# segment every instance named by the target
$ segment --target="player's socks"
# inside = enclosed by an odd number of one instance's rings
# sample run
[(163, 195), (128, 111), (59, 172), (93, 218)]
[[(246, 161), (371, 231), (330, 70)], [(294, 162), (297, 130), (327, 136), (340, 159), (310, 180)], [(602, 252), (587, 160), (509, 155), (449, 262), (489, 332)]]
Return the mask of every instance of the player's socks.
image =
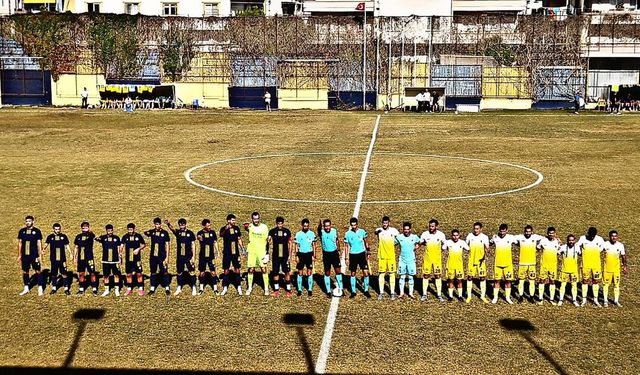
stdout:
[(581, 286), (581, 292), (582, 298), (585, 302), (586, 301), (588, 293), (588, 284), (584, 283)]
[(279, 281), (280, 280), (274, 280), (274, 287), (273, 285), (274, 291), (278, 292), (280, 288)]
[(577, 299), (577, 282), (572, 282), (571, 285), (572, 297), (575, 302)]
[(529, 295), (532, 299), (535, 295), (535, 282), (532, 280), (530, 280), (528, 281), (529, 285)]
[(409, 275), (408, 278), (408, 282), (409, 296), (412, 297), (413, 297), (414, 285), (414, 280), (413, 276)]
[(229, 275), (227, 274), (223, 274), (222, 279), (222, 285), (223, 287), (227, 287), (229, 283)]
[(450, 287), (448, 289), (448, 297), (451, 299), (453, 299), (453, 292), (454, 288)]
[(37, 275), (37, 285), (39, 285), (41, 287), (45, 286), (44, 285), (44, 276), (42, 272), (39, 272), (35, 275)]
[(338, 288), (342, 290), (343, 288), (343, 279), (342, 274), (337, 274), (336, 277), (336, 281)]
[(115, 296), (118, 297), (120, 296), (120, 288), (117, 284), (115, 287)]
[(290, 281), (286, 281), (285, 286), (287, 292), (290, 292), (291, 290), (291, 283)]
[(473, 282), (472, 280), (467, 280), (466, 285), (467, 299), (471, 299), (472, 296)]
[(298, 274), (297, 279), (297, 289), (298, 291), (302, 291), (302, 283), (303, 279), (302, 275)]
[(27, 287), (28, 287), (29, 283), (29, 275), (27, 273), (23, 273), (23, 285)]
[(389, 279), (390, 291), (392, 295), (395, 294), (395, 289), (396, 283), (395, 274), (391, 273), (390, 272)]
[(308, 291), (311, 291), (313, 286), (313, 275), (308, 275), (307, 278), (307, 283)]
[(524, 280), (520, 280), (518, 284), (518, 295), (519, 297), (523, 297), (524, 291)]
[(566, 282), (561, 282), (560, 288), (559, 291), (559, 301), (563, 301), (564, 299), (566, 288)]
[(442, 287), (442, 280), (438, 278), (438, 279), (435, 280), (435, 282), (437, 294), (438, 297), (441, 297)]
[(364, 276), (363, 278), (364, 288), (364, 292), (367, 293), (369, 289), (369, 276)]
[(602, 288), (603, 295), (603, 299), (605, 303), (608, 303), (608, 299), (609, 285), (603, 285), (603, 290)]
[(330, 291), (330, 277), (325, 275), (324, 278), (325, 289), (328, 294)]
[[(264, 289), (265, 293), (268, 293), (269, 289), (269, 277), (268, 273), (264, 272), (262, 276), (263, 280)], [(216, 287), (215, 289), (217, 289)]]
[(164, 285), (165, 290), (169, 290), (171, 285), (171, 276), (168, 274), (164, 274), (163, 277)]
[(549, 286), (550, 300), (553, 301), (555, 300), (555, 294), (556, 288), (555, 284), (552, 284)]
[(505, 287), (505, 298), (509, 303), (511, 300), (511, 287)]
[(544, 297), (544, 294), (545, 284), (541, 283), (538, 286), (538, 297), (539, 301), (542, 301)]
[(401, 275), (399, 281), (399, 286), (400, 294), (403, 295), (404, 295), (405, 281), (405, 279), (406, 275)]
[(480, 290), (481, 288), (480, 298), (483, 299), (485, 298), (486, 294), (487, 283), (486, 280), (481, 280), (480, 283)]
[(351, 276), (350, 279), (352, 295), (356, 293), (356, 278), (355, 276)]
[(463, 296), (463, 292), (462, 287), (458, 287), (460, 288), (457, 288), (457, 293), (459, 298), (462, 298)]
[(619, 303), (620, 291), (620, 286), (618, 285), (614, 285), (614, 303)]
[(423, 279), (422, 295), (425, 296), (427, 295), (429, 284), (429, 279)]
[(249, 273), (247, 277), (247, 289), (250, 290), (252, 289), (253, 281), (254, 277), (253, 273)]
[(155, 274), (151, 274), (150, 278), (150, 282), (151, 290), (155, 290), (156, 285), (157, 277)]
[(600, 286), (599, 284), (593, 284), (592, 287), (593, 297), (595, 302), (598, 303), (598, 298), (599, 294)]
[(382, 294), (384, 293), (385, 281), (385, 273), (380, 273), (378, 277), (378, 281), (379, 285), (380, 294)]

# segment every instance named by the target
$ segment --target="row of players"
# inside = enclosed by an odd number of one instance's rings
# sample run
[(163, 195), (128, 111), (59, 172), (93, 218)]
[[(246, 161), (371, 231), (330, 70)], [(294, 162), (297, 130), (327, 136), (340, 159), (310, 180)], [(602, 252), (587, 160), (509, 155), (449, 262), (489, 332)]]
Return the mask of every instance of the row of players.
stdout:
[[(586, 305), (589, 284), (592, 288), (594, 303), (599, 306), (599, 283), (604, 280), (603, 299), (607, 307), (609, 285), (614, 284), (614, 305), (621, 306), (619, 300), (621, 271), (627, 273), (626, 253), (615, 229), (609, 232), (609, 241), (604, 241), (591, 226), (577, 241), (573, 234), (568, 235), (566, 245), (556, 238), (555, 228), (549, 227), (545, 238), (534, 233), (530, 225), (525, 226), (522, 234), (515, 236), (508, 233), (508, 225), (501, 224), (498, 232), (491, 239), (482, 232), (482, 224), (477, 221), (463, 242), (458, 229), (452, 230), (450, 240), (440, 231), (438, 220), (430, 219), (428, 229), (419, 237), (413, 233), (411, 223), (403, 222), (402, 233), (390, 225), (390, 218), (385, 216), (375, 232), (378, 238), (379, 299), (383, 298), (385, 276), (389, 275), (390, 299), (403, 298), (406, 284), (409, 298), (414, 298), (414, 277), (417, 273), (416, 253), (424, 249), (422, 300), (426, 300), (430, 281), (435, 283), (437, 300), (442, 301), (442, 275), (448, 278), (448, 298), (454, 300), (454, 285), (457, 290), (457, 298), (470, 303), (474, 280), (479, 283), (481, 301), (490, 302), (486, 295), (487, 255), (494, 253), (494, 293), (492, 303), (498, 302), (501, 283), (504, 283), (505, 300), (511, 304), (511, 284), (517, 276), (519, 302), (525, 298), (525, 282), (529, 283), (528, 298), (532, 303), (536, 299), (534, 282), (538, 281), (537, 303), (542, 305), (546, 286), (552, 304), (563, 304), (567, 284), (571, 284), (573, 304)], [(284, 275), (286, 295), (292, 295), (290, 257), (297, 259), (297, 295), (302, 294), (303, 274), (307, 274), (307, 292), (312, 295), (314, 263), (316, 259), (318, 238), (321, 245), (325, 290), (329, 297), (343, 295), (342, 271), (345, 263), (350, 272), (351, 298), (356, 296), (356, 272), (361, 269), (364, 294), (369, 299), (369, 269), (370, 247), (367, 232), (358, 226), (358, 218), (350, 218), (350, 227), (341, 241), (329, 218), (318, 224), (317, 234), (311, 231), (308, 218), (301, 221), (301, 230), (294, 235), (286, 228), (282, 217), (276, 218), (276, 226), (270, 229), (260, 221), (260, 214), (254, 211), (251, 221), (243, 224), (249, 238), (246, 250), (234, 214), (227, 215), (227, 223), (218, 232), (223, 244), (222, 259), (222, 295), (226, 294), (232, 281), (241, 295), (240, 258), (245, 257), (248, 274), (246, 296), (252, 293), (254, 270), (259, 269), (262, 273), (265, 296), (269, 294), (267, 266), (271, 255), (275, 296), (280, 294), (280, 270)], [(171, 239), (160, 218), (154, 218), (154, 228), (139, 234), (133, 222), (127, 225), (127, 233), (121, 238), (114, 234), (112, 224), (106, 225), (106, 234), (95, 236), (87, 221), (81, 224), (81, 233), (74, 238), (73, 262), (77, 269), (79, 281), (79, 295), (83, 295), (89, 275), (93, 293), (97, 295), (98, 281), (93, 252), (93, 242), (101, 243), (105, 297), (110, 293), (110, 275), (114, 278), (114, 293), (119, 296), (120, 265), (124, 262), (126, 277), (126, 296), (137, 286), (139, 295), (144, 295), (142, 252), (147, 246), (144, 236), (150, 238), (150, 295), (161, 283), (169, 296), (171, 279), (168, 269)], [(165, 223), (176, 238), (176, 268), (178, 283), (176, 295), (182, 291), (184, 275), (188, 273), (193, 294), (203, 293), (208, 273), (212, 288), (217, 295), (217, 276), (214, 262), (218, 252), (218, 235), (207, 218), (202, 221), (202, 230), (194, 234), (188, 227), (185, 219), (180, 219), (176, 230), (167, 219)], [(63, 280), (65, 294), (70, 294), (65, 255), (71, 253), (69, 239), (61, 230), (60, 224), (55, 224), (43, 247), (41, 231), (35, 227), (33, 216), (26, 216), (26, 225), (18, 234), (18, 260), (22, 265), (24, 288), (20, 295), (29, 293), (29, 270), (34, 268), (38, 281), (38, 294), (43, 295), (44, 282), (39, 259), (49, 250), (51, 263), (52, 294), (56, 292), (59, 278)], [(515, 275), (512, 254), (515, 245), (519, 247), (518, 271)], [(582, 275), (582, 301), (578, 304), (577, 283)], [(336, 287), (331, 294), (331, 268), (335, 270)], [(395, 294), (396, 271), (399, 275), (399, 296)], [(556, 281), (560, 281), (559, 301), (555, 300)], [(466, 277), (466, 297), (463, 297), (462, 285)], [(196, 288), (196, 268), (199, 275), (199, 289)], [(396, 263), (396, 247), (401, 255)], [(444, 263), (442, 250), (447, 251)], [(604, 273), (601, 257), (604, 253)]]

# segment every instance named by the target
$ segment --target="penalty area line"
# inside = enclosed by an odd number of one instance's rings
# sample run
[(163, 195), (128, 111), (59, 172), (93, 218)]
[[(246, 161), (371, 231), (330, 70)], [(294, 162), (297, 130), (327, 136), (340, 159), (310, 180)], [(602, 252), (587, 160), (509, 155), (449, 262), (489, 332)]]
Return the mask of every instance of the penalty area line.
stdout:
[[(315, 368), (315, 373), (320, 374), (325, 373), (336, 319), (340, 300), (337, 296), (332, 299), (327, 319), (323, 337)], [(362, 203), (364, 192), (364, 188), (373, 150), (379, 127), (381, 115), (378, 113), (375, 123), (371, 139), (361, 174), (361, 177), (352, 217), (358, 217)]]

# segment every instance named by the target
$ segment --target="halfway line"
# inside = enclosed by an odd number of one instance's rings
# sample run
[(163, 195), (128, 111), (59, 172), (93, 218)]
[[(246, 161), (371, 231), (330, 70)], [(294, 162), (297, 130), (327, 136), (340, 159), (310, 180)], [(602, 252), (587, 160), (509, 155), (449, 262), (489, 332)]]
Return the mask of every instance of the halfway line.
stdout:
[[(331, 343), (332, 336), (335, 324), (340, 298), (333, 297), (328, 315), (320, 350), (315, 368), (315, 373), (322, 374), (325, 372)], [(364, 165), (361, 173), (361, 177), (359, 187), (353, 212), (353, 217), (358, 217), (362, 203), (364, 192), (364, 188), (371, 158), (378, 131), (381, 116), (379, 114), (376, 119), (375, 125), (369, 147), (366, 156)]]

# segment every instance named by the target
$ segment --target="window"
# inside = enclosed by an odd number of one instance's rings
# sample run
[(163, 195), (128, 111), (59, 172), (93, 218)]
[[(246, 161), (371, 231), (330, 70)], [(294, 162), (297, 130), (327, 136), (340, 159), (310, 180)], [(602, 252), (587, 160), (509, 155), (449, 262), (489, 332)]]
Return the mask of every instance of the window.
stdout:
[(98, 3), (87, 3), (87, 12), (90, 13), (100, 13), (100, 4)]
[(139, 3), (125, 3), (125, 13), (131, 15), (136, 15), (140, 13), (139, 7)]
[(203, 16), (206, 17), (215, 17), (219, 16), (219, 4), (217, 3), (203, 3)]
[(163, 8), (162, 15), (165, 16), (175, 16), (178, 14), (177, 9), (178, 6), (177, 3), (163, 3)]

